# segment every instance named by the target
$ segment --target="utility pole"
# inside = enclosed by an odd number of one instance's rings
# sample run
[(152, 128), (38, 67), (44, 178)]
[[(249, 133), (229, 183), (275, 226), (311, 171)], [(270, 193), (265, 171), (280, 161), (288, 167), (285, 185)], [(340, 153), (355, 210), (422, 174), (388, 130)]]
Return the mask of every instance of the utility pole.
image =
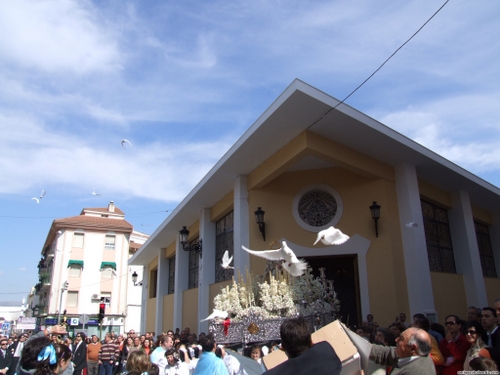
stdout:
[(62, 285), (60, 292), (60, 299), (58, 317), (58, 325), (59, 325), (61, 321), (61, 317), (62, 303), (63, 292), (68, 289), (68, 285), (69, 285), (68, 281), (65, 281)]

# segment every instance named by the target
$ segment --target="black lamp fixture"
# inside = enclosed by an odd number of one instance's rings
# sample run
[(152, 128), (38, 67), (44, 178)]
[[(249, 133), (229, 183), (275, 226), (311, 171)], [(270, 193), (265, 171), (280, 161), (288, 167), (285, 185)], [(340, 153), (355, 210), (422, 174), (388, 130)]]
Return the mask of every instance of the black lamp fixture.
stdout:
[(197, 253), (201, 256), (202, 256), (202, 240), (200, 239), (194, 244), (189, 246), (188, 239), (190, 231), (184, 226), (182, 227), (184, 228), (179, 231), (179, 237), (184, 251), (193, 251)]
[(33, 314), (34, 316), (38, 316), (39, 314), (40, 309), (39, 308), (37, 304), (33, 309)]
[(143, 282), (141, 281), (138, 282), (137, 279), (138, 281), (138, 275), (135, 270), (131, 275), (134, 286), (141, 286)]
[(256, 219), (256, 223), (258, 224), (260, 232), (262, 233), (263, 239), (265, 242), (265, 223), (264, 219), (265, 211), (262, 210), (261, 207), (258, 207), (256, 211), (254, 212)]
[(380, 210), (381, 206), (376, 203), (376, 201), (373, 201), (372, 205), (368, 208), (370, 209), (372, 218), (375, 222), (375, 227), (376, 237), (378, 237), (378, 221), (380, 217)]

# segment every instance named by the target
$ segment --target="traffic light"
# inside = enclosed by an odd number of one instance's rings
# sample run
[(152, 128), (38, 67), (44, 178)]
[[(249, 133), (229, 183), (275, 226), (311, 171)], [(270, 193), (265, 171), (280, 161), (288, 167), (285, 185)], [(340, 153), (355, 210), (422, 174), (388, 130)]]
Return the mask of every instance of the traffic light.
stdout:
[(102, 323), (103, 320), (105, 315), (105, 307), (106, 307), (105, 303), (100, 303), (99, 306), (98, 322), (101, 323)]

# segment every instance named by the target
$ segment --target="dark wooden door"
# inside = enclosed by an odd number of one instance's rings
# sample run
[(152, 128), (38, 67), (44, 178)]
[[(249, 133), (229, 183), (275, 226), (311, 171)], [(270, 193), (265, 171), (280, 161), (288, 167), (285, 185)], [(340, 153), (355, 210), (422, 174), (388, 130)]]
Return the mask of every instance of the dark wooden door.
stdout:
[(304, 258), (312, 268), (314, 276), (320, 276), (319, 268), (324, 267), (326, 278), (334, 281), (334, 289), (340, 302), (340, 314), (342, 322), (350, 326), (360, 326), (360, 310), (359, 285), (357, 259), (357, 255), (343, 255), (339, 256), (313, 257)]

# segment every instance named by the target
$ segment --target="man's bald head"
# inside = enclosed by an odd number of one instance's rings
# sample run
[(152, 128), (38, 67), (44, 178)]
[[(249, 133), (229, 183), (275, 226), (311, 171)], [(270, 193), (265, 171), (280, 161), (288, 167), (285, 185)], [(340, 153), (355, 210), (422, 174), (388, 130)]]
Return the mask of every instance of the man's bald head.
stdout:
[(432, 343), (429, 335), (425, 330), (421, 329), (416, 329), (416, 330), (410, 339), (410, 343), (414, 342), (417, 345), (418, 349), (418, 355), (421, 356), (426, 356), (430, 354)]
[(419, 328), (411, 327), (404, 331), (396, 340), (397, 343), (396, 352), (399, 358), (411, 357), (412, 356), (428, 356), (431, 350), (431, 340), (429, 334), (425, 331)]

